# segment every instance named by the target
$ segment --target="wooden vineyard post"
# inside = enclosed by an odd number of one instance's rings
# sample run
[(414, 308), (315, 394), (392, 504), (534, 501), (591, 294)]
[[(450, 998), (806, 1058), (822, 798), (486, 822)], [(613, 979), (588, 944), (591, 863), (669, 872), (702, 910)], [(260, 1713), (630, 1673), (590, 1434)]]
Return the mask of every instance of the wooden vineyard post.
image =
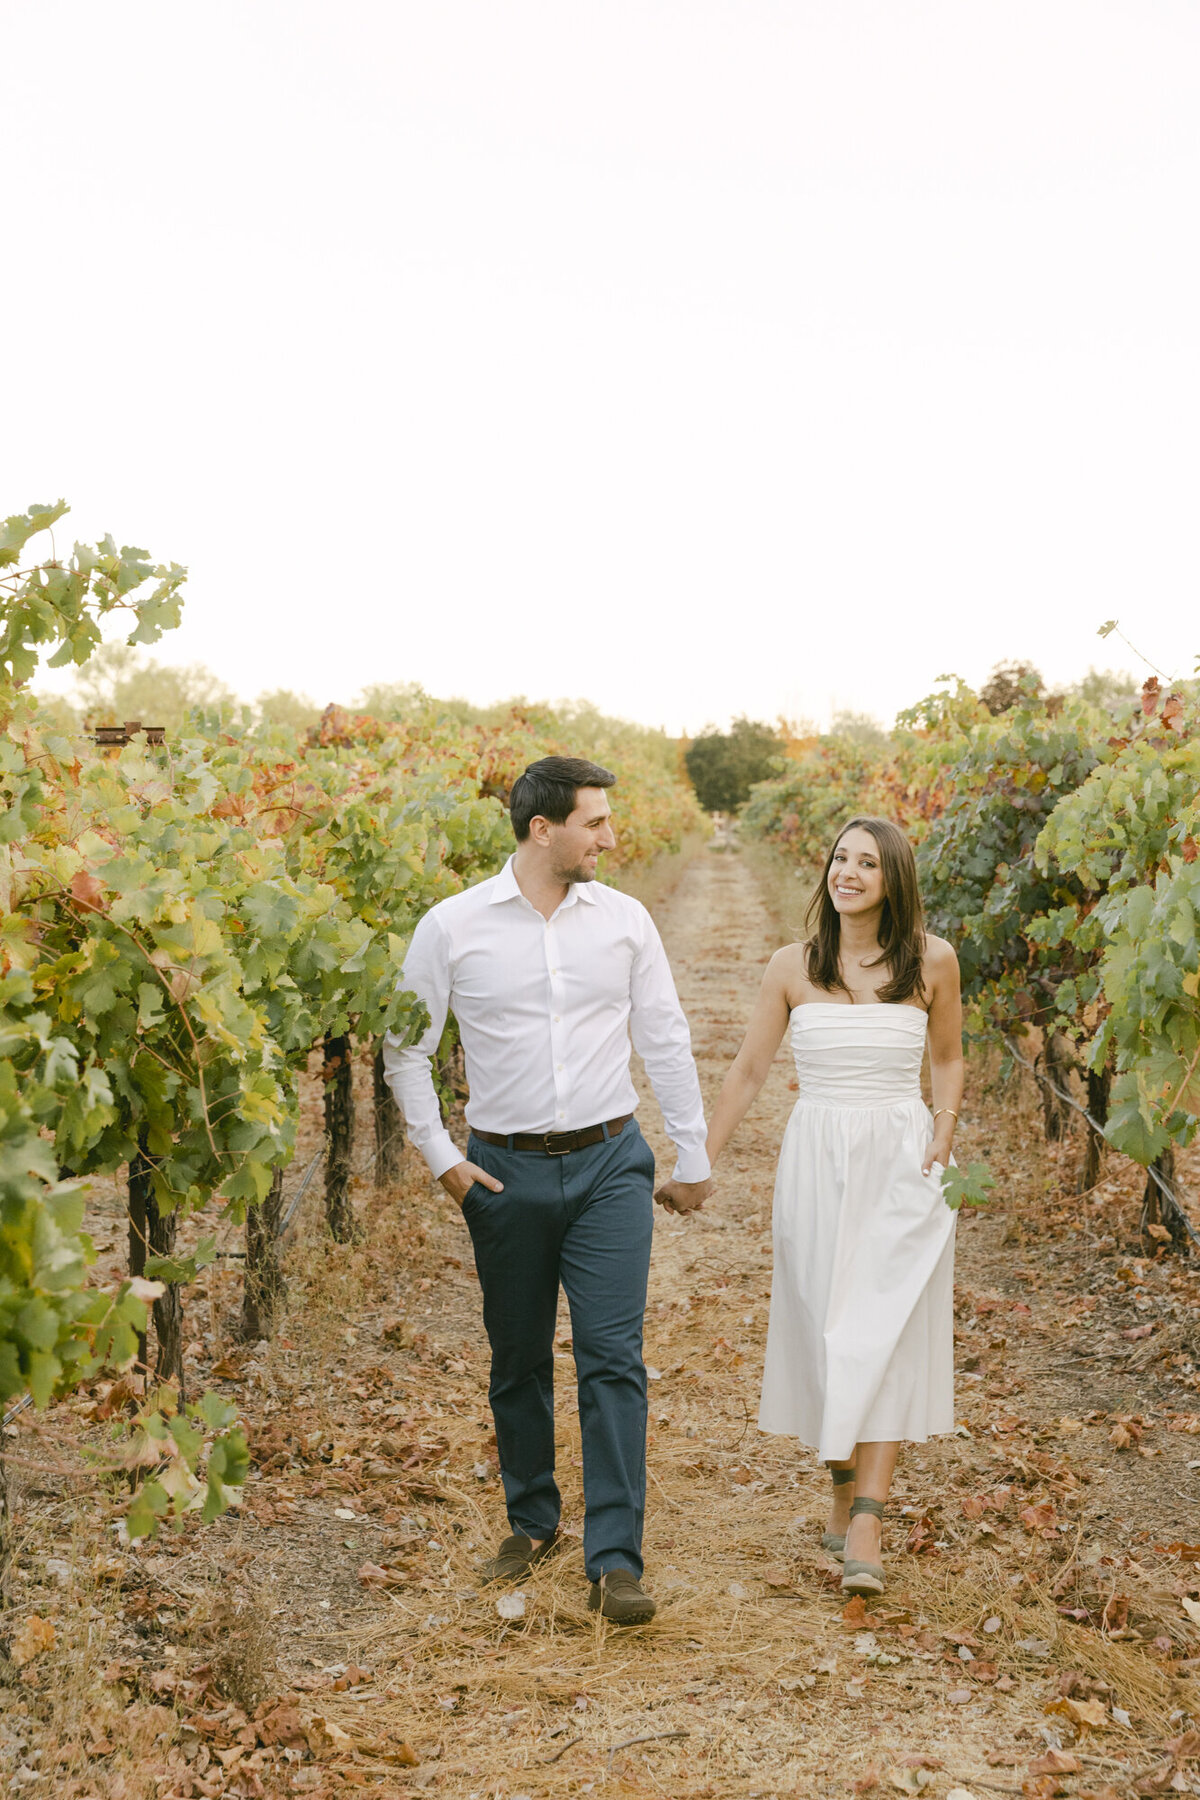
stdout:
[(354, 1133), (353, 1063), (350, 1037), (330, 1035), (324, 1039), (324, 1108), (327, 1145), (325, 1193), (327, 1223), (336, 1242), (351, 1242), (356, 1232), (350, 1193), (351, 1167)]
[[(153, 1188), (150, 1162), (140, 1147), (129, 1165), (129, 1266), (131, 1275), (144, 1275), (147, 1256), (174, 1256), (177, 1237), (177, 1213), (161, 1214)], [(155, 1372), (158, 1379), (176, 1384), (180, 1400), (184, 1400), (182, 1299), (179, 1283), (170, 1283), (151, 1306), (157, 1345)], [(139, 1339), (139, 1362), (149, 1376), (148, 1343), (144, 1336)]]
[(400, 1111), (384, 1078), (383, 1048), (380, 1042), (373, 1059), (373, 1103), (376, 1153), (374, 1171), (376, 1188), (387, 1188), (395, 1184), (400, 1173), (403, 1132)]
[(242, 1341), (254, 1343), (271, 1336), (286, 1293), (282, 1264), (280, 1239), (283, 1205), (283, 1168), (278, 1165), (273, 1172), (270, 1189), (261, 1203), (247, 1209), (243, 1300), (240, 1333)]

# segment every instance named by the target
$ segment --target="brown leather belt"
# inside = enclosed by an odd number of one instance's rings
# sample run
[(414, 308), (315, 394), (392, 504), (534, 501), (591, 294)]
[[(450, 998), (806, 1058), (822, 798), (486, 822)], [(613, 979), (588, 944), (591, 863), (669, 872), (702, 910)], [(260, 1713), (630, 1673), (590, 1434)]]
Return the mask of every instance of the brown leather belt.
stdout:
[(500, 1134), (472, 1128), (472, 1134), (483, 1143), (525, 1152), (537, 1152), (556, 1157), (602, 1142), (605, 1138), (618, 1136), (634, 1115), (630, 1113), (602, 1124), (560, 1133), (533, 1133)]

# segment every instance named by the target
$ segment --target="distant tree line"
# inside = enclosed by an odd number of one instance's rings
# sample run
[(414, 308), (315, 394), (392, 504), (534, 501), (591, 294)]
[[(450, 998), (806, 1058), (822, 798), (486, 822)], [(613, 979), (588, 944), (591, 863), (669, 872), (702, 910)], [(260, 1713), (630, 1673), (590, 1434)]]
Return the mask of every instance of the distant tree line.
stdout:
[[(735, 812), (748, 801), (752, 787), (782, 773), (794, 748), (821, 742), (873, 749), (888, 747), (893, 734), (870, 714), (842, 708), (834, 713), (827, 733), (781, 720), (774, 725), (739, 715), (726, 731), (709, 724), (686, 748), (684, 762), (701, 804), (708, 812)], [(1041, 673), (1028, 661), (1013, 659), (996, 664), (978, 696), (993, 717), (1009, 711), (1024, 697), (1039, 695), (1051, 714), (1072, 699), (1110, 710), (1132, 699), (1139, 689), (1133, 677), (1122, 671), (1089, 669), (1086, 677), (1059, 693), (1048, 693)]]

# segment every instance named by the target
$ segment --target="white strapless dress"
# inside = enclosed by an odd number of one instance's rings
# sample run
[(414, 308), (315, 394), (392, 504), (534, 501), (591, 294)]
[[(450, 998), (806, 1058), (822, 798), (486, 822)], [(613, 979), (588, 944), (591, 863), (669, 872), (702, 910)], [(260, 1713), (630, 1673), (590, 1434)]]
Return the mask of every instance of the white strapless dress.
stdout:
[(857, 1442), (924, 1439), (953, 1430), (953, 1261), (956, 1216), (943, 1201), (938, 1167), (926, 1178), (920, 1170), (933, 1125), (919, 1088), (927, 1021), (924, 1010), (901, 1004), (805, 1003), (793, 1011), (790, 1028), (800, 1093), (782, 1142), (774, 1196), (774, 1268), (759, 1426), (767, 1432), (797, 1436), (825, 1461), (849, 1459)]

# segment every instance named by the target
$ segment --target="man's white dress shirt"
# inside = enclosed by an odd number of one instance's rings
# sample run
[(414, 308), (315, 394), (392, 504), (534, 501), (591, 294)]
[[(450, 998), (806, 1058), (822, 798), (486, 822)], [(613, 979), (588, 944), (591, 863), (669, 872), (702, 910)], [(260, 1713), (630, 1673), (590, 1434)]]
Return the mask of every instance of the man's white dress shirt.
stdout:
[(689, 1183), (707, 1179), (706, 1128), (689, 1033), (658, 932), (642, 904), (598, 882), (573, 884), (549, 921), (520, 892), (511, 858), (500, 874), (437, 904), (417, 924), (401, 979), (429, 1008), (430, 1026), (415, 1046), (404, 1047), (391, 1035), (384, 1040), (385, 1074), (413, 1141), (437, 1178), (465, 1158), (443, 1126), (429, 1065), (451, 1009), (459, 1024), (470, 1090), (466, 1119), (476, 1129), (499, 1133), (572, 1131), (634, 1112), (638, 1100), (630, 1075), (630, 1043), (641, 1054), (678, 1155), (675, 1176)]

